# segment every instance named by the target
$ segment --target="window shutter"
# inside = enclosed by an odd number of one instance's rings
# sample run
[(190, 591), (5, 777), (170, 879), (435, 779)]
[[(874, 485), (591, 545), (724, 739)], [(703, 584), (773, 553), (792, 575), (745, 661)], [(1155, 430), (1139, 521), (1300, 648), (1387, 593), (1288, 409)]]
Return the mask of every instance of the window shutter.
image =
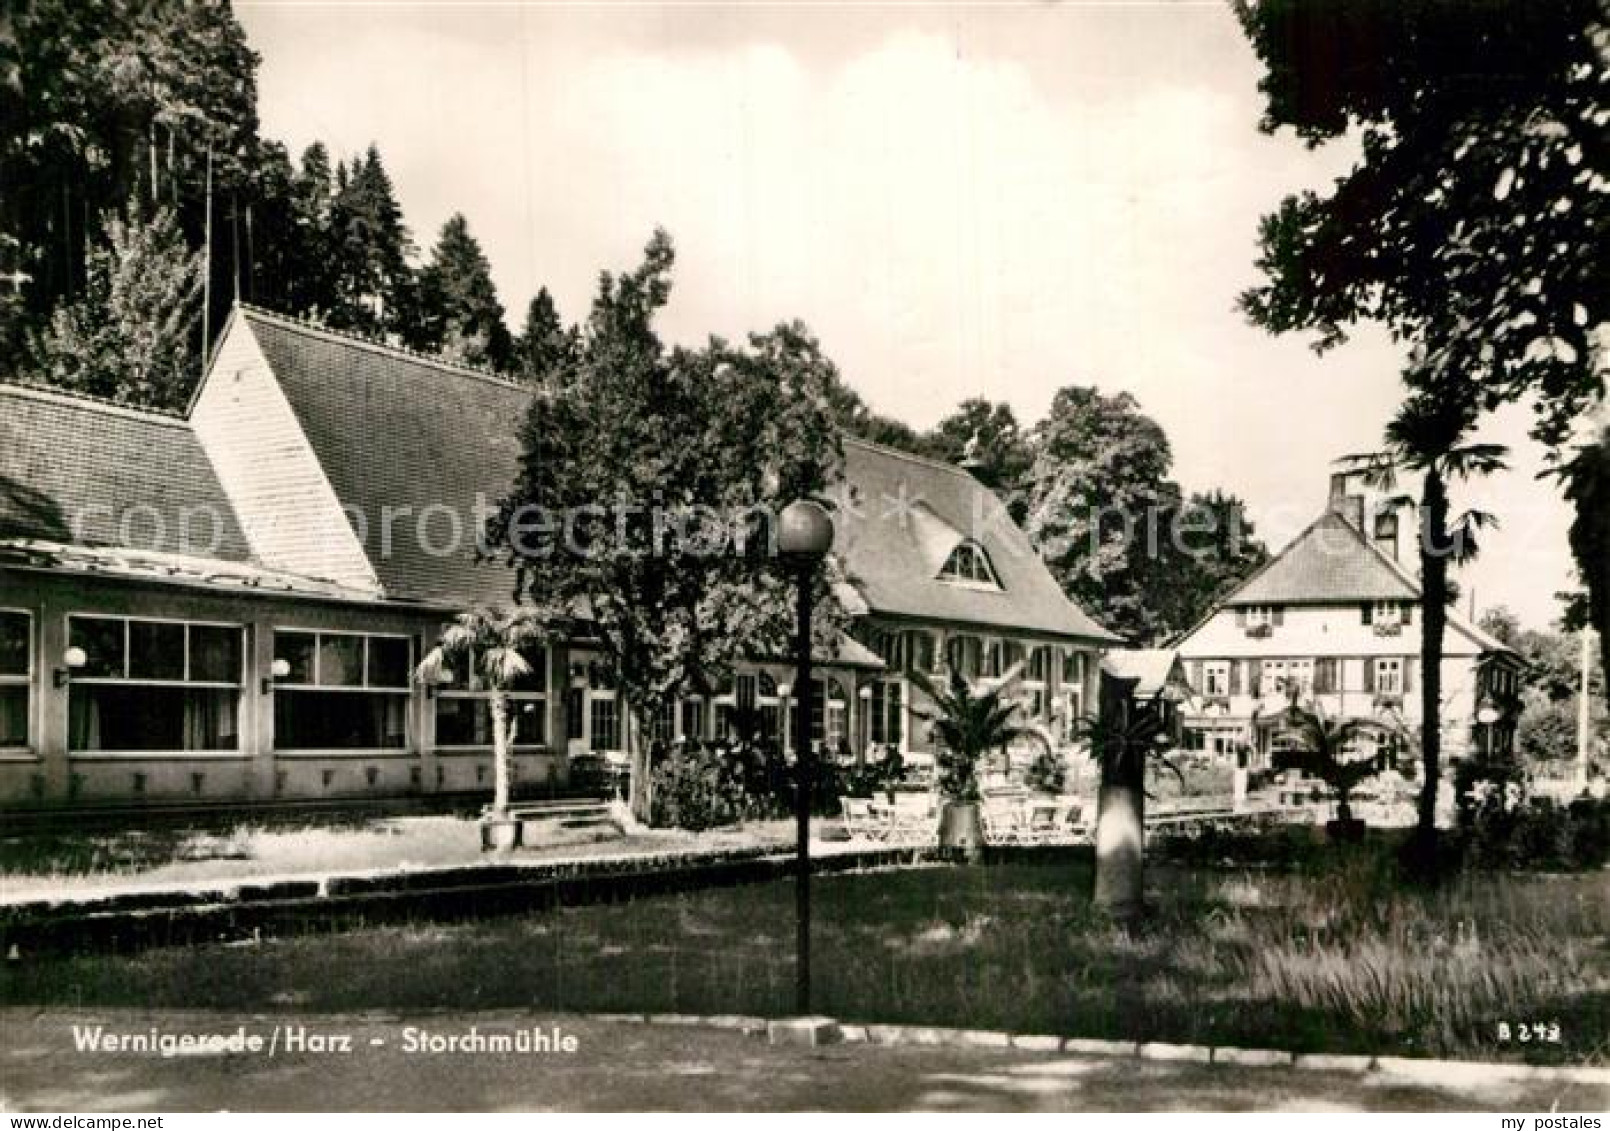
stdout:
[(1405, 602), (1401, 607), (1401, 623), (1405, 625), (1411, 625), (1413, 622), (1414, 606), (1412, 602)]
[(1368, 601), (1361, 605), (1361, 623), (1365, 625), (1372, 625), (1372, 615), (1373, 611), (1372, 606)]
[(1203, 678), (1203, 661), (1188, 661), (1187, 666), (1187, 678), (1194, 692), (1200, 694), (1204, 691)]
[(1376, 681), (1375, 660), (1367, 658), (1364, 662), (1364, 690), (1367, 692), (1374, 692), (1376, 688)]
[(1241, 677), (1242, 665), (1240, 661), (1231, 660), (1229, 664), (1230, 684), (1229, 691), (1232, 696), (1241, 694)]
[(1283, 624), (1284, 607), (1278, 605), (1273, 607), (1272, 614), (1272, 623), (1276, 626)]
[(1262, 660), (1251, 660), (1249, 664), (1249, 692), (1255, 698), (1260, 697), (1262, 693), (1263, 671)]
[(1403, 661), (1402, 676), (1402, 686), (1404, 691), (1407, 692), (1413, 689), (1413, 672), (1415, 664), (1412, 657), (1404, 657)]
[(1247, 609), (1244, 606), (1235, 608), (1235, 620), (1238, 627), (1245, 627), (1247, 620)]

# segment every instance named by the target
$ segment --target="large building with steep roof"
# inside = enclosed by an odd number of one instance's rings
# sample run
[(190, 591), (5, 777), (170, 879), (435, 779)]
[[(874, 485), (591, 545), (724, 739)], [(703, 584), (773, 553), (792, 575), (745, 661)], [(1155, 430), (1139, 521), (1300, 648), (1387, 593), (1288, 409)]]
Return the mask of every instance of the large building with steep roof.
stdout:
[[(512, 599), (512, 571), (477, 554), (479, 527), (514, 480), (528, 390), (492, 375), (243, 306), (233, 312), (185, 415), (141, 411), (34, 386), (0, 384), (0, 806), (208, 804), (479, 793), (491, 786), (485, 699), (474, 687), (418, 687), (412, 668), (454, 611)], [(856, 627), (822, 663), (815, 736), (834, 750), (893, 748), (918, 757), (929, 747), (912, 673), (953, 665), (982, 680), (1020, 668), (1026, 712), (1051, 734), (1094, 694), (1098, 654), (1114, 639), (1067, 600), (995, 497), (960, 469), (847, 439), (836, 543)], [(629, 723), (607, 672), (583, 635), (534, 655), (538, 673), (517, 697), (516, 787), (533, 790), (563, 785), (574, 757), (623, 751)], [(689, 698), (652, 724), (659, 737), (715, 735), (730, 709), (753, 707), (786, 732), (789, 665), (756, 659), (715, 695)]]
[[(1350, 491), (1350, 476), (1336, 475), (1325, 510), (1287, 546), (1216, 605), (1207, 617), (1176, 642), (1194, 693), (1184, 724), (1193, 745), (1226, 754), (1245, 746), (1265, 758), (1277, 736), (1268, 724), (1295, 696), (1334, 717), (1368, 717), (1411, 733), (1420, 726), (1420, 638), (1417, 619), (1423, 615), (1414, 526), (1399, 509), (1382, 501), (1367, 509), (1367, 496)], [(1444, 640), (1442, 725), (1444, 749), (1453, 757), (1488, 749), (1508, 750), (1514, 732), (1517, 658), (1512, 651), (1451, 608)], [(1489, 726), (1475, 722), (1480, 703), (1492, 706), (1499, 718)]]

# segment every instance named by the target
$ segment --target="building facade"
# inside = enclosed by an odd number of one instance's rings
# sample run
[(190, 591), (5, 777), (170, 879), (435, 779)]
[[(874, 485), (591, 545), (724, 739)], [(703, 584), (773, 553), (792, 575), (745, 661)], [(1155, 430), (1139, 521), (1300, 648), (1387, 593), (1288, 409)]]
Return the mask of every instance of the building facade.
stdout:
[[(1419, 617), (1423, 615), (1420, 586), (1411, 563), (1417, 558), (1415, 526), (1396, 510), (1349, 491), (1349, 476), (1337, 475), (1324, 513), (1277, 555), (1214, 607), (1206, 618), (1177, 642), (1193, 693), (1184, 722), (1190, 745), (1228, 755), (1246, 747), (1257, 764), (1266, 764), (1280, 735), (1267, 724), (1295, 698), (1333, 717), (1370, 717), (1397, 731), (1413, 734), (1421, 725)], [(1519, 659), (1512, 651), (1450, 608), (1442, 669), (1442, 748), (1453, 758), (1487, 751), (1506, 752), (1512, 743)], [(1498, 717), (1490, 725), (1476, 722), (1480, 705), (1490, 706)]]
[[(454, 612), (512, 600), (512, 571), (476, 555), (480, 526), (513, 481), (528, 390), (488, 374), (240, 306), (227, 324), (187, 414), (144, 412), (32, 386), (0, 385), (0, 807), (231, 803), (475, 793), (490, 788), (492, 776), (485, 690), (462, 682), (420, 687), (412, 670)], [(851, 582), (842, 596), (858, 615), (855, 636), (821, 657), (813, 735), (836, 752), (883, 744), (920, 752), (925, 742), (903, 642), (924, 665), (946, 655), (982, 678), (1023, 657), (1032, 676), (1024, 705), (1049, 724), (1063, 705), (1085, 695), (1108, 635), (1065, 600), (1016, 527), (972, 519), (1001, 504), (961, 470), (848, 441), (836, 552)], [(602, 657), (582, 637), (533, 652), (533, 677), (516, 692), (515, 788), (562, 788), (577, 756), (616, 756), (629, 746), (629, 717)], [(790, 664), (754, 661), (712, 696), (688, 698), (647, 724), (657, 738), (718, 736), (732, 710), (753, 706), (787, 737)], [(890, 491), (910, 512), (886, 514)]]

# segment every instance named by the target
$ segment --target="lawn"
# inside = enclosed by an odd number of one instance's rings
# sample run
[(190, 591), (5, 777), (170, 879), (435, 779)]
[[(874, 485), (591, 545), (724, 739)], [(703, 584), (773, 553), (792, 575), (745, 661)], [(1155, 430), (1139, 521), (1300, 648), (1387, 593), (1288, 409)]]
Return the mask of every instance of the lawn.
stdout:
[[(1158, 866), (1151, 871), (1153, 915), (1132, 933), (1113, 927), (1088, 907), (1089, 864), (1071, 863), (918, 868), (822, 877), (815, 886), (816, 1008), (843, 1019), (1318, 1050), (1602, 1063), (1610, 1062), (1610, 876), (1467, 876), (1435, 892), (1402, 890), (1365, 855), (1325, 875), (1277, 874)], [(233, 1013), (518, 1008), (600, 1011), (786, 1014), (792, 999), (793, 888), (786, 881), (454, 925), (423, 924), (112, 957), (25, 961), (0, 973), (0, 1000), (13, 1004), (211, 1008)], [(1559, 1044), (1503, 1044), (1497, 1038), (1500, 1023), (1557, 1022)]]

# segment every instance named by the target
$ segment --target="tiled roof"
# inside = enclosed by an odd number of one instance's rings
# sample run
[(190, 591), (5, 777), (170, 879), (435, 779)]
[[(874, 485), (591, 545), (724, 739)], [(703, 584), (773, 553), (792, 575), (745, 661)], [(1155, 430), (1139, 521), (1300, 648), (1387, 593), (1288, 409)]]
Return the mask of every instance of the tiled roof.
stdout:
[[(1222, 608), (1258, 604), (1337, 604), (1369, 600), (1421, 601), (1422, 590), (1415, 576), (1369, 543), (1363, 533), (1338, 511), (1328, 510), (1274, 558), (1220, 603)], [(1449, 628), (1466, 636), (1485, 651), (1508, 652), (1508, 647), (1450, 607), (1446, 620)]]
[[(835, 545), (849, 577), (872, 612), (932, 620), (970, 623), (1100, 641), (1118, 640), (1067, 598), (1022, 531), (1005, 514), (1003, 504), (964, 469), (847, 437), (844, 442), (846, 491), (839, 489)], [(952, 549), (969, 537), (983, 548), (1001, 584), (1000, 589), (942, 581), (937, 577)]]
[(1329, 511), (1306, 529), (1281, 552), (1224, 601), (1226, 605), (1327, 603), (1368, 600), (1414, 600), (1420, 593), (1409, 577), (1369, 544), (1360, 531), (1338, 512)]
[(174, 416), (132, 409), (103, 401), (39, 387), (0, 384), (0, 538), (95, 546), (113, 546), (245, 563), (252, 558), (237, 518), (187, 421)]
[[(466, 540), (474, 531), (477, 495), (494, 505), (512, 486), (520, 457), (518, 427), (531, 395), (527, 389), (488, 375), (243, 306), (244, 317), (342, 504), (366, 517), (365, 550), (388, 596), (470, 603), (508, 601), (513, 577), (501, 564), (475, 564), (470, 546), (453, 555), (431, 554), (414, 535), (423, 513), (427, 545), (445, 540), (455, 517)], [(994, 495), (961, 469), (846, 438), (846, 479), (854, 485), (850, 504), (839, 509), (835, 547), (870, 611), (932, 619), (969, 622), (1091, 640), (1116, 640), (1068, 600)], [(947, 554), (974, 528), (975, 533), (1004, 585), (1000, 592), (938, 581)], [(381, 544), (386, 509), (397, 515), (389, 548)], [(903, 498), (910, 504), (902, 513), (889, 513)]]
[(499, 563), (475, 561), (478, 499), (493, 508), (513, 485), (520, 452), (517, 430), (531, 398), (528, 390), (490, 375), (245, 307), (241, 311), (342, 505), (363, 518), (361, 531), (365, 552), (388, 597), (462, 604), (508, 603), (514, 585), (514, 572)]

